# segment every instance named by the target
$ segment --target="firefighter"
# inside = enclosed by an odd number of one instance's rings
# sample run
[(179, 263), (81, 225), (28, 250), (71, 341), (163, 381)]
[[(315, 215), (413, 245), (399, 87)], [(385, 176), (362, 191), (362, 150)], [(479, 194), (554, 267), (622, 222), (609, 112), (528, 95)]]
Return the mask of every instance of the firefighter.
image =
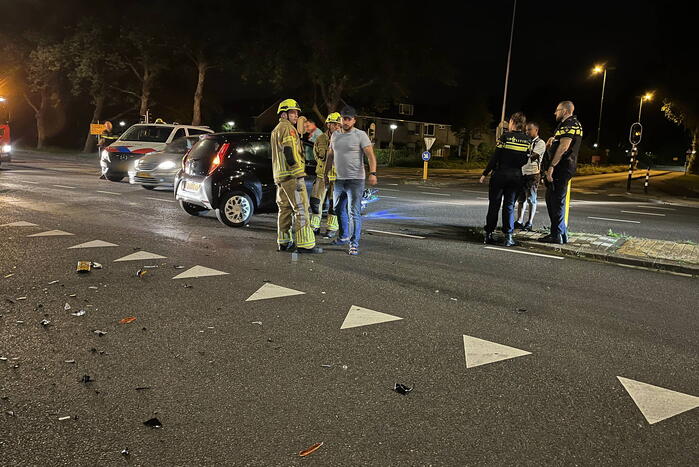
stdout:
[[(276, 201), (279, 208), (278, 219), (278, 251), (291, 251), (295, 246), (295, 251), (301, 253), (322, 253), (322, 249), (315, 246), (315, 237), (310, 222), (308, 197), (305, 182), (305, 163), (302, 151), (300, 139), (296, 126), (301, 110), (296, 101), (292, 99), (286, 99), (281, 102), (278, 108), (279, 123), (271, 133), (271, 143), (274, 181), (277, 187)], [(294, 239), (291, 237), (292, 223)]]
[(315, 233), (319, 233), (321, 224), (323, 206), (326, 198), (329, 200), (329, 204), (327, 220), (327, 231), (323, 238), (333, 238), (338, 230), (338, 222), (333, 210), (333, 196), (334, 182), (336, 179), (336, 173), (334, 167), (330, 167), (327, 183), (324, 176), (329, 146), (330, 136), (341, 127), (341, 115), (337, 112), (329, 114), (325, 121), (327, 128), (326, 132), (318, 136), (314, 144), (313, 151), (315, 159), (317, 163), (316, 170), (316, 176), (310, 200), (310, 204), (312, 213), (311, 220), (311, 224)]
[(527, 162), (532, 140), (525, 132), (526, 118), (523, 113), (517, 112), (510, 117), (509, 124), (509, 131), (504, 132), (497, 144), (496, 149), (480, 178), (482, 184), (489, 173), (493, 172), (489, 185), (489, 204), (486, 221), (484, 242), (488, 244), (495, 244), (493, 233), (497, 225), (499, 212), (502, 204), (502, 230), (505, 235), (504, 246), (508, 247), (516, 245), (513, 239), (514, 223), (514, 203), (523, 183), (522, 174), (522, 168)]
[[(102, 151), (108, 146), (118, 139), (118, 135), (113, 134), (113, 124), (109, 121), (105, 121), (104, 125), (105, 127), (104, 131), (99, 135), (98, 140), (98, 155), (100, 159), (102, 156)], [(106, 179), (105, 173), (102, 173), (99, 178), (102, 179)]]

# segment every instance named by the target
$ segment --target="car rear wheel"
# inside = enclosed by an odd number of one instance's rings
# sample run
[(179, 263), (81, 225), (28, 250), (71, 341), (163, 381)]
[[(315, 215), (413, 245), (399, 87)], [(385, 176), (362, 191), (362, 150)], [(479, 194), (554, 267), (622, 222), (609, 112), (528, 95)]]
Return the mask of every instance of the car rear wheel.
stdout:
[(254, 206), (250, 197), (246, 194), (242, 192), (232, 192), (222, 198), (216, 211), (216, 215), (220, 222), (231, 227), (242, 227), (248, 224), (254, 212)]
[(180, 200), (179, 203), (181, 208), (187, 213), (193, 216), (198, 216), (200, 212), (206, 211), (206, 208), (190, 203)]
[(113, 175), (106, 175), (106, 178), (110, 181), (115, 182), (119, 182), (124, 178), (123, 176)]
[(156, 188), (156, 186), (154, 185), (144, 185), (146, 184), (142, 185), (143, 188), (147, 190), (152, 190)]

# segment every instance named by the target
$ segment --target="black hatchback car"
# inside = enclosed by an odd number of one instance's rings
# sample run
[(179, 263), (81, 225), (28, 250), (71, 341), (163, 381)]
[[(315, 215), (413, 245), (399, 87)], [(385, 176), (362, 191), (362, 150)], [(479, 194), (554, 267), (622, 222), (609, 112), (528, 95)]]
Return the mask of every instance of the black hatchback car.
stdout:
[[(192, 147), (182, 160), (182, 168), (175, 177), (174, 186), (175, 197), (184, 211), (195, 216), (206, 210), (214, 210), (219, 221), (230, 227), (241, 227), (247, 225), (254, 213), (263, 210), (272, 210), (276, 208), (276, 189), (273, 178), (270, 139), (270, 133), (244, 133), (221, 133), (205, 135)], [(315, 179), (315, 160), (306, 160), (306, 182), (309, 192)]]

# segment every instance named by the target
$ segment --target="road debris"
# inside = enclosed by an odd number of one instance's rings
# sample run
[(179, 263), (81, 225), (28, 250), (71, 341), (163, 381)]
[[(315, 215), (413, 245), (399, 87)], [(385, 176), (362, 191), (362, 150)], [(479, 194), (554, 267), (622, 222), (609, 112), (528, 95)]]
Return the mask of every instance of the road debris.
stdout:
[(73, 364), (77, 362), (73, 359), (68, 359), (70, 360), (64, 360), (64, 363)]
[(184, 288), (192, 288), (192, 285), (186, 284), (184, 284)]
[(142, 423), (146, 426), (153, 428), (161, 428), (162, 424), (159, 419), (154, 417)]
[(5, 280), (6, 279), (11, 277), (14, 276), (14, 273), (11, 273), (4, 276)]
[(157, 265), (144, 265), (143, 268), (146, 269), (154, 269), (160, 267)]
[(75, 312), (71, 313), (71, 315), (79, 317), (80, 316), (82, 316), (86, 314), (86, 311), (81, 309)]
[(97, 289), (99, 288), (96, 286), (89, 286), (88, 289), (98, 290)]
[(408, 393), (412, 391), (413, 388), (403, 384), (399, 383), (395, 383), (393, 390), (398, 393), (403, 395), (407, 395)]
[(92, 332), (96, 334), (100, 337), (101, 337), (107, 334), (107, 331), (95, 330)]
[(76, 268), (76, 272), (80, 274), (83, 274), (88, 273), (91, 271), (91, 267), (92, 263), (89, 261), (79, 261)]
[(144, 387), (139, 387), (135, 388), (136, 391), (149, 390), (152, 388), (149, 386), (142, 386)]
[(26, 300), (28, 298), (25, 296), (21, 296), (23, 297), (18, 297), (17, 300), (20, 301)]
[(6, 414), (11, 417), (16, 417), (16, 415), (14, 411), (10, 410), (5, 412), (7, 413)]
[(138, 318), (134, 317), (126, 317), (128, 318), (124, 318), (119, 321), (119, 324), (128, 324), (136, 320)]
[(126, 448), (121, 451), (121, 455), (126, 456), (124, 457), (128, 457), (130, 454), (130, 453), (128, 448)]
[(69, 297), (73, 298), (77, 297), (77, 294), (70, 294)]
[(48, 319), (44, 319), (39, 323), (43, 326), (46, 327), (50, 325), (51, 321), (47, 320)]
[(86, 384), (96, 381), (93, 379), (88, 375), (83, 375), (82, 379), (81, 377), (81, 382), (85, 384)]
[(307, 449), (299, 452), (299, 456), (301, 457), (305, 457), (311, 454), (319, 449), (325, 443), (321, 442), (318, 442), (320, 443), (316, 443)]
[(102, 264), (95, 262), (91, 262), (91, 267), (94, 269), (101, 269), (103, 268)]
[(331, 368), (334, 366), (331, 364), (321, 364), (321, 367), (326, 368)]
[(60, 282), (57, 280), (52, 280), (54, 281), (50, 281), (48, 284), (48, 285), (52, 285)]
[(523, 313), (527, 312), (527, 309), (525, 308), (517, 308), (515, 311), (515, 312), (520, 314)]
[(148, 271), (144, 269), (139, 269), (136, 273), (136, 277), (142, 278), (144, 276), (148, 273)]
[(174, 269), (183, 269), (186, 267), (181, 265), (180, 265), (176, 265), (175, 264)]
[(71, 305), (69, 303), (65, 303), (64, 307), (64, 311), (70, 311), (71, 309)]
[(72, 417), (68, 416), (63, 416), (65, 417), (59, 417), (58, 420), (61, 421), (65, 421), (70, 419)]
[(250, 324), (262, 325), (263, 324), (262, 321), (254, 321)]

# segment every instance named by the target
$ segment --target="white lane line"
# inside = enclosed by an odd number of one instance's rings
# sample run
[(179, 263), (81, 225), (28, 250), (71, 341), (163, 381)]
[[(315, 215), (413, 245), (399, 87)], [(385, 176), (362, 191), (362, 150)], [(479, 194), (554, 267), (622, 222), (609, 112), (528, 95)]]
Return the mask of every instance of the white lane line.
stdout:
[(53, 185), (51, 186), (62, 188), (71, 189), (75, 189), (76, 187), (60, 185)]
[(40, 182), (29, 181), (23, 180), (25, 181), (20, 181), (24, 183), (35, 184), (40, 184)]
[(422, 194), (434, 195), (441, 196), (452, 196), (449, 194), (438, 193), (430, 192), (419, 192)]
[(663, 210), (672, 211), (676, 211), (676, 209), (663, 207), (651, 206), (642, 206), (638, 205), (640, 206), (636, 206), (637, 208), (652, 209)]
[(97, 190), (98, 193), (100, 193), (114, 195), (120, 196), (122, 194), (120, 193), (106, 191), (103, 191)]
[(657, 216), (665, 217), (666, 215), (667, 214), (655, 213), (642, 212), (634, 211), (630, 211), (622, 210), (619, 212), (625, 213), (638, 214), (642, 215)]
[(390, 196), (382, 195), (378, 197), (381, 199), (398, 199), (398, 197), (394, 196)]
[(485, 249), (488, 249), (501, 251), (520, 254), (530, 255), (543, 257), (552, 259), (563, 260), (563, 257), (543, 254), (529, 252), (523, 251), (504, 248), (486, 246)]
[(588, 216), (589, 219), (603, 220), (610, 221), (618, 222), (631, 223), (635, 223), (640, 224), (640, 221), (627, 220), (619, 219), (615, 219), (599, 217)]
[(606, 196), (613, 197), (623, 197), (626, 195), (622, 194), (609, 194)]
[(462, 191), (470, 193), (485, 194), (487, 194), (488, 193), (483, 191), (467, 190), (460, 190)]
[(402, 190), (395, 189), (383, 188), (379, 188), (379, 190), (390, 191), (394, 191), (398, 192)]
[(397, 183), (387, 183), (384, 185), (393, 186), (399, 186), (399, 184)]
[(371, 232), (389, 235), (399, 236), (403, 237), (420, 239), (424, 239), (427, 237), (412, 235), (399, 233), (377, 230), (367, 229), (366, 232)]
[(168, 202), (177, 202), (174, 200), (164, 199), (152, 197), (144, 197), (147, 199), (155, 200), (159, 201)]
[(476, 197), (476, 199), (483, 200), (489, 200), (489, 198), (485, 197)]

